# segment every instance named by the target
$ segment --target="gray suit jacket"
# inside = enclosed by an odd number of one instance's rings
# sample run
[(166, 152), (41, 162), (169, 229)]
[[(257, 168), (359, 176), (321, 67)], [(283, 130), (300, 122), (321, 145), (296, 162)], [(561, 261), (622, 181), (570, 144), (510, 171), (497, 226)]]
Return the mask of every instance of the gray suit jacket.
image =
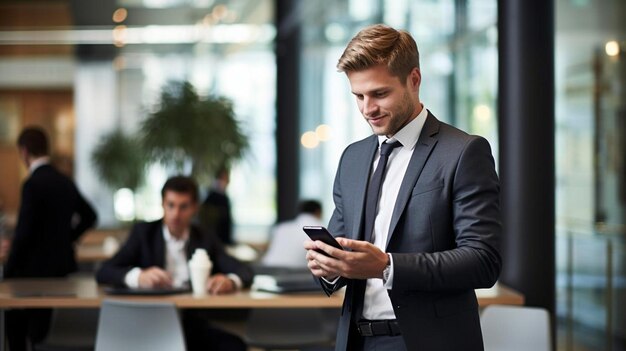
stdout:
[[(413, 153), (396, 201), (389, 230), (386, 251), (392, 254), (394, 266), (393, 288), (388, 292), (408, 350), (483, 350), (475, 288), (488, 288), (496, 282), (501, 268), (501, 259), (498, 249), (498, 241), (501, 230), (499, 200), (499, 182), (488, 142), (481, 137), (473, 136), (439, 121), (429, 113)], [(328, 230), (335, 235), (358, 239), (362, 228), (364, 203), (368, 180), (378, 143), (377, 137), (373, 135), (347, 147), (342, 156), (337, 172), (333, 192), (335, 207)], [(323, 289), (329, 294), (346, 285), (347, 289), (339, 325), (336, 350), (347, 350), (349, 343), (350, 321), (359, 319), (353, 307), (355, 280), (341, 278), (334, 286), (322, 282)]]

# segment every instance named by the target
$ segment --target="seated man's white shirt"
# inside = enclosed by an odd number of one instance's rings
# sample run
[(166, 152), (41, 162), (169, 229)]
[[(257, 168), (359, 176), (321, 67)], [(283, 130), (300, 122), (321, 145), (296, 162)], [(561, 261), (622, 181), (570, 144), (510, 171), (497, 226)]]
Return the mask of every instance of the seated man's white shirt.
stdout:
[(183, 234), (181, 238), (177, 238), (171, 235), (167, 227), (168, 226), (163, 226), (163, 234), (166, 245), (166, 260), (165, 267), (167, 271), (172, 279), (172, 285), (175, 287), (182, 287), (185, 283), (189, 281), (189, 273), (185, 251), (185, 247), (189, 237), (189, 230), (186, 230)]

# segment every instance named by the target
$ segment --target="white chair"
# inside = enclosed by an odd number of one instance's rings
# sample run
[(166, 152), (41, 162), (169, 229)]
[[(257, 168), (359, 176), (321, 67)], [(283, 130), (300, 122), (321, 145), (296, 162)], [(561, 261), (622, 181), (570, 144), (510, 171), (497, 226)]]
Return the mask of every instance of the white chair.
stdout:
[(550, 317), (547, 311), (541, 308), (497, 305), (490, 305), (485, 308), (480, 316), (482, 332), (484, 341), (485, 351), (551, 351), (551, 346)]
[(181, 324), (176, 306), (171, 303), (142, 303), (129, 301), (109, 300), (104, 300), (101, 307), (95, 350), (100, 351), (185, 351), (185, 344)]

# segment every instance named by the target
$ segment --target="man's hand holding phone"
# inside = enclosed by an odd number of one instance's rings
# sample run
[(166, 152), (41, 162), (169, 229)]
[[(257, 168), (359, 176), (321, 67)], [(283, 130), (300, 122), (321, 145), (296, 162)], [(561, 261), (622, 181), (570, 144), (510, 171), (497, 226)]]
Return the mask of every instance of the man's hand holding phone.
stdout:
[(382, 278), (382, 272), (389, 262), (389, 256), (374, 245), (369, 242), (338, 237), (334, 238), (341, 248), (352, 249), (349, 251), (332, 246), (322, 240), (311, 240), (305, 241), (304, 246), (307, 251), (306, 257), (308, 262), (308, 267), (314, 276), (319, 277), (323, 277), (328, 280), (332, 280), (338, 276), (353, 279)]

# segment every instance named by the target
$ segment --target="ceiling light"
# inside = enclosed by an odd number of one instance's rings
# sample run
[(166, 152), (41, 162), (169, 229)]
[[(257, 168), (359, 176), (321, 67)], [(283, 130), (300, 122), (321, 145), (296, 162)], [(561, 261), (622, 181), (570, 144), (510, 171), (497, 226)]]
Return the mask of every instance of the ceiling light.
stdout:
[(301, 143), (305, 148), (310, 149), (316, 148), (319, 144), (319, 140), (315, 132), (310, 131), (306, 131), (301, 137)]
[(113, 14), (112, 18), (115, 23), (120, 23), (124, 21), (127, 17), (127, 10), (124, 8), (118, 8)]
[(610, 41), (605, 44), (605, 51), (608, 56), (617, 56), (620, 52), (620, 46), (618, 42), (616, 41)]

